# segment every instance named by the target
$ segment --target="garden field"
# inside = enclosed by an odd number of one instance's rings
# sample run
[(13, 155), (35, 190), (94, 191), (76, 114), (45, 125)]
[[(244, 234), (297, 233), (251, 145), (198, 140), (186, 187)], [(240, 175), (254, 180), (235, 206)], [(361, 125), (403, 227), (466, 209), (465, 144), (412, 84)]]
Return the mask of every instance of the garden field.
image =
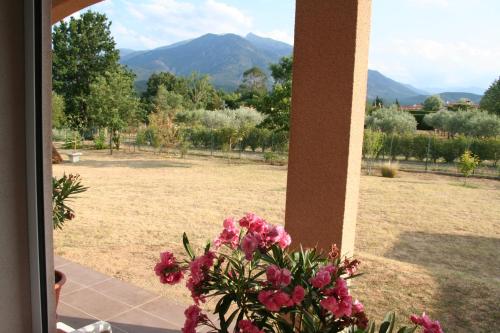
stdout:
[[(424, 311), (441, 321), (445, 332), (494, 332), (500, 323), (500, 180), (470, 179), (466, 188), (460, 178), (427, 174), (400, 173), (397, 178), (391, 179), (374, 176), (362, 176), (356, 238), (356, 255), (362, 262), (360, 270), (367, 273), (353, 281), (353, 295), (362, 301), (370, 317), (381, 318), (387, 310), (394, 309), (402, 316)], [(183, 159), (148, 153), (115, 152), (111, 157), (107, 151), (85, 150), (81, 163), (54, 165), (54, 175), (60, 176), (64, 173), (79, 173), (89, 189), (71, 204), (76, 210), (76, 218), (54, 233), (55, 253), (64, 257), (149, 290), (188, 303), (188, 294), (182, 285), (168, 287), (160, 284), (152, 269), (160, 252), (168, 249), (182, 254), (181, 236), (185, 230), (194, 244), (200, 247), (217, 236), (224, 218), (229, 215), (240, 216), (249, 211), (257, 213), (272, 223), (283, 223), (286, 191), (286, 167), (234, 160), (230, 164), (222, 158), (190, 157)]]

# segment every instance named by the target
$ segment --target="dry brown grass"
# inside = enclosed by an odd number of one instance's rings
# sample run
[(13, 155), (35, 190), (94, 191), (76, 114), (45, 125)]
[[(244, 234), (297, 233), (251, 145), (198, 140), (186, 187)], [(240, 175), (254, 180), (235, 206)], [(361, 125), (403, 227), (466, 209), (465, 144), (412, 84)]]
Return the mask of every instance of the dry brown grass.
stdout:
[[(355, 281), (353, 294), (364, 302), (369, 314), (378, 319), (389, 309), (395, 309), (403, 315), (424, 310), (442, 321), (446, 332), (489, 332), (500, 323), (498, 304), (500, 292), (500, 182), (489, 180), (470, 180), (475, 188), (462, 187), (460, 179), (443, 176), (401, 173), (399, 178), (362, 177), (359, 217), (357, 227), (356, 254), (363, 262), (362, 269), (368, 273)], [(85, 151), (82, 163), (54, 165), (54, 174), (80, 173), (89, 190), (73, 203), (78, 217), (65, 225), (65, 230), (54, 232), (56, 253), (102, 272), (130, 282), (163, 295), (188, 302), (188, 298), (183, 286), (166, 287), (159, 284), (152, 270), (159, 252), (166, 249), (182, 252), (180, 238), (185, 230), (197, 246), (216, 236), (223, 218), (229, 215), (241, 215), (247, 211), (253, 211), (265, 217), (272, 223), (282, 223), (284, 216), (286, 181), (286, 168), (253, 163), (229, 164), (225, 160), (207, 158), (169, 159), (153, 154), (117, 153), (110, 157), (107, 152)]]

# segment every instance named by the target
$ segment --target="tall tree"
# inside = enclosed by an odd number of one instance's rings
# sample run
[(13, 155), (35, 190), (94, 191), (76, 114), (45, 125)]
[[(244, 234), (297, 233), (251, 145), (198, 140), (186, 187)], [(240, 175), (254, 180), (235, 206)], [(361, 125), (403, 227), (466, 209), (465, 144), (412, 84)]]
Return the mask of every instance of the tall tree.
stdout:
[(52, 127), (60, 129), (61, 128), (62, 128), (65, 122), (64, 109), (65, 104), (64, 99), (61, 95), (58, 94), (53, 91), (52, 94)]
[(437, 111), (443, 108), (444, 103), (443, 102), (443, 101), (439, 95), (434, 95), (425, 99), (423, 103), (423, 110), (426, 111)]
[(188, 96), (192, 103), (192, 107), (196, 109), (202, 109), (206, 107), (211, 98), (214, 94), (215, 90), (213, 86), (210, 81), (210, 77), (207, 75), (203, 75), (194, 71), (191, 75), (186, 78), (188, 91)]
[(78, 18), (72, 17), (69, 22), (62, 21), (54, 26), (52, 34), (53, 58), (53, 83), (54, 91), (64, 97), (65, 103), (65, 112), (68, 125), (75, 130), (79, 130), (91, 127), (88, 100), (90, 92), (90, 87), (97, 77), (107, 72), (115, 71), (118, 65), (119, 53), (115, 46), (115, 42), (110, 31), (111, 22), (107, 19), (106, 15), (91, 11), (87, 11)]
[(119, 148), (120, 136), (120, 132), (126, 127), (133, 124), (136, 120), (136, 113), (138, 109), (139, 101), (135, 93), (133, 84), (135, 75), (131, 72), (122, 68), (118, 68), (112, 72), (107, 72), (103, 75), (96, 78), (94, 82), (90, 85), (90, 92), (88, 100), (88, 105), (92, 122), (97, 126), (108, 129), (110, 148), (110, 153), (112, 154), (114, 141), (116, 147)]
[(262, 126), (273, 130), (284, 131), (288, 131), (290, 118), (292, 89), (292, 69), (293, 57), (283, 57), (278, 64), (274, 64), (270, 66), (272, 76), (274, 80), (274, 84), (270, 93), (263, 97), (257, 108), (261, 112), (267, 116), (261, 124)]
[(241, 101), (248, 106), (256, 106), (259, 100), (262, 96), (266, 94), (267, 90), (267, 76), (260, 68), (256, 67), (252, 67), (244, 72), (243, 75), (242, 82), (238, 88), (237, 92), (241, 94)]
[(480, 102), (480, 108), (488, 111), (489, 112), (500, 116), (500, 78), (495, 80), (486, 91)]

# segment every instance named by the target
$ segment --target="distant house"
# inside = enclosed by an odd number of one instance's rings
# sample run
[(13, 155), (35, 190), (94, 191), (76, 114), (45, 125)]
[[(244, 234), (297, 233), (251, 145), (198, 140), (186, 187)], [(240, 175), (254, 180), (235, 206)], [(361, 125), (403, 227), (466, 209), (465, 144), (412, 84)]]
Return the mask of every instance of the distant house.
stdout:
[(421, 104), (414, 104), (412, 105), (405, 105), (400, 107), (401, 110), (404, 111), (419, 111), (423, 109), (423, 105)]

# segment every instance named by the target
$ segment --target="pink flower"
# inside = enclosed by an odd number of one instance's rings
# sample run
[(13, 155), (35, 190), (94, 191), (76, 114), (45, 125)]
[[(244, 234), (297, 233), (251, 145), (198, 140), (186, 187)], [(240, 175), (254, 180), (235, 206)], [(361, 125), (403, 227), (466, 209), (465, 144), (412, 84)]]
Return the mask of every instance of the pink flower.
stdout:
[(203, 320), (206, 316), (202, 314), (201, 313), (201, 309), (196, 305), (192, 305), (186, 309), (184, 313), (186, 318), (184, 325), (182, 329), (182, 333), (196, 333), (196, 332), (195, 328), (198, 326), (199, 322)]
[(266, 221), (252, 213), (247, 213), (239, 222), (240, 226), (243, 227), (248, 228), (249, 232), (253, 232), (262, 233), (266, 232), (268, 228), (268, 225)]
[(347, 297), (349, 293), (347, 285), (347, 283), (344, 279), (340, 278), (338, 278), (335, 283), (334, 291), (337, 296), (341, 298), (343, 297)]
[(223, 225), (224, 229), (231, 230), (238, 230), (238, 229), (235, 223), (233, 218), (226, 218), (223, 223)]
[(201, 287), (206, 278), (207, 270), (214, 264), (215, 252), (209, 251), (202, 256), (196, 258), (189, 264), (190, 272), (190, 277), (185, 286), (191, 291), (191, 295), (196, 304), (199, 304), (200, 300), (203, 303), (205, 298), (202, 296)]
[(261, 330), (249, 320), (241, 320), (238, 324), (239, 331), (237, 332), (240, 333), (265, 333), (263, 332), (265, 331)]
[(293, 305), (293, 302), (288, 294), (282, 291), (265, 290), (258, 293), (258, 300), (265, 306), (268, 311), (276, 312), (280, 311), (281, 307), (284, 307)]
[(320, 269), (315, 276), (308, 281), (313, 285), (313, 287), (320, 289), (328, 285), (331, 281), (331, 275), (330, 270), (325, 267), (321, 269)]
[(363, 313), (364, 311), (364, 307), (362, 303), (357, 300), (355, 300), (352, 305), (352, 311), (354, 314)]
[(356, 259), (349, 261), (350, 260), (346, 258), (344, 261), (344, 265), (347, 271), (349, 276), (352, 276), (356, 272), (358, 267), (360, 263), (360, 261)]
[(305, 296), (305, 291), (303, 287), (299, 285), (295, 287), (292, 293), (291, 298), (294, 304), (298, 304), (301, 303)]
[(427, 316), (424, 311), (421, 317), (420, 317), (416, 315), (412, 315), (410, 316), (410, 320), (415, 324), (424, 328), (424, 333), (443, 333), (443, 331), (440, 325), (439, 321), (432, 321), (429, 316)]
[(291, 238), (289, 234), (287, 233), (283, 227), (284, 226), (273, 226), (269, 231), (266, 236), (268, 241), (273, 244), (278, 243), (280, 247), (284, 249), (285, 248), (289, 246), (291, 242)]
[(249, 233), (242, 239), (241, 246), (247, 260), (251, 260), (253, 256), (253, 254), (258, 247), (260, 242), (260, 237), (257, 235), (253, 233)]
[(334, 297), (328, 297), (320, 301), (320, 305), (327, 310), (333, 313), (336, 318), (340, 318), (344, 316), (351, 316), (352, 312), (352, 296), (348, 296), (343, 298), (339, 301)]
[(291, 274), (289, 270), (285, 269), (281, 269), (275, 265), (270, 265), (266, 270), (267, 281), (275, 287), (285, 287), (289, 285), (291, 281)]
[(218, 238), (214, 242), (215, 248), (217, 249), (221, 246), (226, 244), (227, 245), (234, 249), (238, 246), (239, 236), (239, 231), (235, 224), (234, 220), (231, 218), (227, 218), (223, 224), (224, 228)]
[(175, 258), (173, 254), (169, 252), (164, 252), (160, 254), (160, 262), (157, 263), (154, 268), (156, 275), (160, 277), (160, 282), (164, 284), (168, 284), (173, 285), (179, 282), (183, 277), (183, 273)]

